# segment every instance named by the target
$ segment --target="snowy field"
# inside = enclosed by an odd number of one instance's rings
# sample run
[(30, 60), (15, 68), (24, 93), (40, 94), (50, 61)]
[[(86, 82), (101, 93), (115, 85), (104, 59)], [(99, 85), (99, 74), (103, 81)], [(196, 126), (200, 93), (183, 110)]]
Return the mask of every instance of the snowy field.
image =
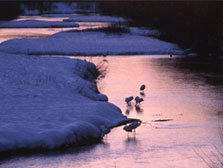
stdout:
[(66, 144), (71, 144), (92, 138), (101, 139), (106, 132), (112, 127), (127, 119), (120, 112), (119, 108), (107, 102), (107, 96), (98, 93), (96, 84), (94, 83), (95, 78), (96, 68), (94, 64), (88, 62), (75, 59), (63, 58), (16, 55), (0, 53), (0, 89), (1, 93), (0, 112), (0, 151), (19, 148), (45, 147), (50, 148), (57, 147)]

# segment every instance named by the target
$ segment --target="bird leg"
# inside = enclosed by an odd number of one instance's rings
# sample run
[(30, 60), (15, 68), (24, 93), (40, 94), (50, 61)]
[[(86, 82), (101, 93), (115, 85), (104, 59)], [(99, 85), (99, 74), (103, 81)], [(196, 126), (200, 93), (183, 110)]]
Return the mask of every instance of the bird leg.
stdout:
[(136, 135), (136, 133), (135, 128), (133, 132), (134, 138)]

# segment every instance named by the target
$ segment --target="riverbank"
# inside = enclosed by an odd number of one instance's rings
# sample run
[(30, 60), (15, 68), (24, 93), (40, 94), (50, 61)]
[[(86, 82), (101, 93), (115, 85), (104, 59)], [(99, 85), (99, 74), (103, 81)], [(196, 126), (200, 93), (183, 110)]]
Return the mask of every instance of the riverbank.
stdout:
[[(214, 156), (218, 154), (215, 147), (221, 150), (222, 146), (219, 129), (222, 128), (222, 108), (223, 86), (206, 83), (198, 73), (190, 73), (182, 69), (181, 71), (173, 66), (175, 60), (170, 60), (168, 56), (163, 56), (159, 55), (153, 56), (110, 56), (103, 58), (90, 57), (80, 58), (90, 60), (95, 63), (99, 62), (105, 58), (109, 64), (106, 77), (99, 81), (97, 86), (100, 91), (108, 96), (110, 102), (118, 106), (124, 114), (131, 118), (138, 118), (142, 120), (142, 125), (136, 129), (136, 135), (126, 133), (122, 127), (115, 128), (104, 138), (102, 142), (93, 145), (80, 147), (72, 147), (56, 151), (54, 150), (32, 155), (19, 155), (14, 158), (2, 162), (0, 167), (7, 168), (62, 167), (72, 168), (77, 166), (81, 168), (92, 167), (97, 167), (101, 168), (108, 167), (121, 167), (125, 168), (138, 167), (143, 168), (152, 167), (159, 168), (180, 167), (189, 168), (191, 167), (202, 168), (207, 166), (200, 156), (207, 160), (209, 164), (212, 164), (209, 158), (215, 161), (215, 165), (220, 165)], [(135, 108), (133, 101), (131, 106), (127, 106), (124, 100), (126, 96), (140, 96), (139, 87), (143, 83), (147, 86), (143, 96), (144, 100), (141, 104), (139, 109)]]
[(133, 26), (153, 28), (159, 30), (160, 34), (159, 39), (170, 42), (178, 44), (181, 48), (186, 49), (190, 48), (192, 52), (198, 53), (200, 57), (208, 57), (217, 58), (223, 55), (222, 44), (223, 46), (223, 23), (222, 19), (223, 15), (222, 9), (223, 5), (223, 2), (217, 1), (187, 1), (189, 2), (181, 1), (159, 1), (155, 2), (102, 2), (98, 3), (100, 11), (109, 14), (126, 17), (132, 20), (131, 21), (130, 25)]
[(107, 102), (108, 98), (104, 95), (99, 93), (95, 81), (97, 70), (94, 64), (88, 62), (75, 59), (50, 57), (16, 55), (0, 53), (0, 65), (1, 93), (2, 99), (1, 103), (0, 132), (0, 145), (1, 157), (9, 150), (18, 150), (37, 148), (46, 148), (50, 149), (65, 146), (80, 144), (86, 144), (94, 139), (101, 140), (106, 133), (113, 127), (117, 125), (122, 121), (126, 120), (126, 117), (122, 115), (120, 109), (114, 105)]
[[(178, 52), (184, 52), (176, 45), (153, 38), (160, 32), (156, 30), (148, 30), (131, 27), (127, 29), (121, 27), (115, 30), (110, 28), (102, 28), (82, 30), (71, 30), (57, 33), (47, 38), (40, 38), (34, 39), (26, 38), (7, 41), (0, 44), (1, 51), (0, 56), (0, 88), (2, 95), (0, 119), (0, 146), (2, 156), (20, 153), (25, 154), (34, 152), (35, 154), (24, 157), (20, 155), (3, 162), (0, 166), (9, 168), (42, 167), (113, 167), (120, 166), (125, 168), (134, 167), (147, 168), (148, 166), (160, 168), (181, 166), (202, 168), (204, 164), (194, 151), (204, 151), (211, 157), (212, 144), (218, 147), (222, 146), (218, 128), (222, 125), (219, 118), (222, 114), (222, 107), (221, 103), (223, 92), (221, 85), (205, 83), (199, 75), (185, 71), (185, 65), (190, 70), (190, 65), (180, 62), (174, 54)], [(138, 118), (143, 121), (136, 134), (127, 135), (122, 128), (110, 129), (121, 124), (125, 124), (128, 120), (126, 116), (133, 118)], [(108, 69), (103, 75), (107, 75), (104, 80), (94, 81), (99, 73), (96, 65), (85, 60), (89, 60), (94, 63), (94, 59), (98, 59), (107, 65)], [(132, 106), (126, 106), (124, 98), (131, 95), (136, 96), (142, 96), (144, 100), (138, 108), (133, 101)], [(88, 145), (100, 141), (110, 131), (109, 137), (104, 138), (103, 142), (93, 146), (80, 148), (71, 148), (81, 145)], [(104, 56), (99, 58), (91, 57), (81, 57), (79, 61), (75, 56), (81, 54), (86, 55), (97, 55)], [(114, 21), (118, 18), (105, 17), (101, 18), (97, 16), (90, 19), (100, 21), (106, 19)], [(139, 93), (140, 84), (146, 84), (146, 89), (143, 95)], [(144, 56), (134, 55), (128, 55), (128, 50), (144, 54)], [(58, 14), (50, 17), (55, 17), (58, 22), (63, 22)], [(160, 54), (170, 54), (173, 56), (165, 55), (146, 55), (147, 53)], [(198, 62), (193, 68), (199, 67), (202, 62)], [(77, 18), (87, 20), (86, 16)], [(210, 74), (203, 73), (204, 75), (214, 77)], [(215, 78), (221, 80), (221, 75)], [(48, 20), (42, 15), (41, 19)], [(178, 70), (182, 67), (182, 72)]]

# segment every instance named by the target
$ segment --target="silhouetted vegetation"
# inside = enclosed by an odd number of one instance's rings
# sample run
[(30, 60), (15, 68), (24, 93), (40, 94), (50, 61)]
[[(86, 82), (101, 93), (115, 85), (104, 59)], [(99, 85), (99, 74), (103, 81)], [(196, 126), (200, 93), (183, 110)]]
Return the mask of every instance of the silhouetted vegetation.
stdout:
[(20, 11), (20, 3), (18, 2), (14, 2), (0, 1), (0, 20), (10, 20), (15, 18), (19, 15)]
[(52, 8), (52, 2), (37, 2), (33, 1), (29, 2), (29, 1), (24, 2), (14, 1), (1, 1), (0, 4), (0, 20), (9, 20), (14, 19), (22, 13), (22, 8), (20, 7), (25, 6), (27, 10), (28, 9), (31, 10), (35, 10), (39, 11), (40, 14), (45, 13), (43, 12), (50, 10), (48, 9)]
[(217, 57), (223, 54), (223, 2), (215, 2), (211, 1), (207, 2), (179, 2), (176, 1), (172, 2), (100, 2), (99, 5), (100, 10), (105, 13), (127, 17), (132, 19), (130, 25), (135, 26), (149, 27), (157, 29), (161, 31), (161, 35), (159, 38), (166, 41), (173, 42), (179, 44), (183, 48), (191, 48), (193, 52), (195, 52), (202, 56), (208, 56)]
[(52, 7), (52, 2), (46, 1), (45, 2), (41, 1), (38, 1), (34, 2), (36, 1), (32, 1), (28, 2), (30, 1), (24, 1), (26, 2), (22, 2), (21, 5), (23, 5), (26, 9), (31, 10), (35, 10), (39, 11), (40, 15), (46, 13), (48, 12), (46, 11), (49, 11), (53, 6)]

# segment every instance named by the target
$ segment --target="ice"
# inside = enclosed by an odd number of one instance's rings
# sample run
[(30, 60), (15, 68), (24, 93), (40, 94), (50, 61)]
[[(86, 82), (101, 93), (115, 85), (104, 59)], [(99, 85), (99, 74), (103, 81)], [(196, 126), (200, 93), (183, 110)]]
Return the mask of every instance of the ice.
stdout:
[(32, 20), (22, 20), (20, 21), (5, 21), (0, 22), (0, 28), (50, 28), (55, 27), (53, 28), (58, 27), (78, 27), (79, 25), (75, 23), (64, 22), (58, 21), (48, 21)]
[(112, 55), (116, 55), (139, 54), (181, 54), (184, 52), (175, 44), (166, 42), (150, 37), (129, 34), (125, 33), (121, 34), (116, 34), (100, 32), (96, 32), (90, 31), (91, 32), (84, 31), (82, 32), (69, 31), (56, 34), (48, 38), (32, 39), (19, 39), (11, 40), (4, 42), (0, 44), (0, 51), (11, 53), (20, 54), (28, 54), (51, 55)]
[(96, 69), (94, 64), (84, 61), (60, 57), (48, 57), (17, 55), (0, 53), (0, 131), (0, 152), (21, 148), (27, 148), (42, 147), (51, 148), (58, 147), (65, 144), (71, 144), (92, 138), (102, 138), (106, 132), (103, 130), (110, 130), (111, 127), (115, 126), (121, 121), (126, 120), (126, 117), (122, 115), (119, 108), (114, 105), (107, 102), (107, 96), (98, 93), (96, 83), (94, 82)]
[(72, 16), (68, 19), (64, 19), (64, 21), (71, 22), (117, 22), (115, 23), (119, 22), (121, 23), (122, 22), (127, 22), (127, 20), (121, 17), (109, 16), (97, 15), (93, 14), (95, 15), (80, 15)]

